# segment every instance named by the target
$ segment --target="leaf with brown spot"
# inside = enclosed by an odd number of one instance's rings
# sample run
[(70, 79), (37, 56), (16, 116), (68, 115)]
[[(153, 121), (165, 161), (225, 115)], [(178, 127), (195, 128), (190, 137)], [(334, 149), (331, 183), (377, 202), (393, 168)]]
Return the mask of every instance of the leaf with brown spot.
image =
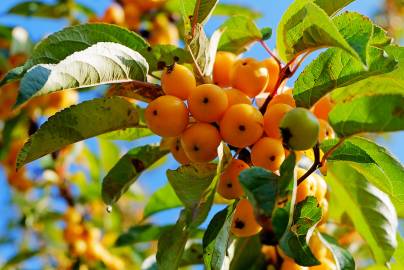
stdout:
[(161, 150), (159, 146), (146, 145), (144, 146), (138, 147), (131, 150), (122, 157), (117, 163), (108, 173), (103, 180), (102, 187), (102, 197), (104, 202), (109, 205), (117, 202), (120, 198), (138, 178), (141, 174), (169, 152), (166, 150)]

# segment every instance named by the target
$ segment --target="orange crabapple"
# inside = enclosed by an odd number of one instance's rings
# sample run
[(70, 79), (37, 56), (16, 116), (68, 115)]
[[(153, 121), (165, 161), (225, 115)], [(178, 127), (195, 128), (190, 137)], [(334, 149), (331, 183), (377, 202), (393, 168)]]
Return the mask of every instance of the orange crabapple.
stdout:
[(161, 79), (161, 85), (163, 90), (165, 94), (175, 96), (183, 100), (186, 100), (193, 89), (194, 90), (196, 87), (196, 80), (193, 72), (183, 65), (178, 64), (174, 64), (174, 66), (166, 68), (163, 73)]
[(281, 141), (276, 139), (267, 137), (263, 137), (257, 142), (253, 145), (251, 152), (251, 159), (254, 166), (258, 166), (274, 172), (278, 170), (285, 158), (285, 152)]
[(249, 165), (243, 161), (238, 159), (232, 159), (222, 174), (221, 173), (220, 180), (218, 186), (218, 193), (223, 197), (227, 199), (235, 199), (240, 197), (244, 194), (243, 189), (239, 181), (239, 176), (242, 171), (249, 168)]
[(254, 215), (254, 211), (253, 207), (250, 202), (246, 199), (241, 199), (238, 203), (234, 212), (231, 228), (231, 232), (238, 237), (247, 237), (258, 234), (262, 228), (257, 222)]

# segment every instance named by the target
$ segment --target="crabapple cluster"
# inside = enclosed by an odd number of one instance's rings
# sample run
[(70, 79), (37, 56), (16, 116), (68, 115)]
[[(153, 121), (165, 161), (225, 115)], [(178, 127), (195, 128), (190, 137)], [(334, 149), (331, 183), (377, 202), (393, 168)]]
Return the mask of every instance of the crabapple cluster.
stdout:
[(68, 207), (63, 218), (66, 224), (63, 233), (64, 240), (68, 243), (70, 251), (72, 256), (85, 258), (87, 262), (91, 263), (92, 262), (102, 261), (109, 270), (118, 270), (125, 269), (124, 262), (118, 257), (113, 255), (106, 249), (101, 240), (101, 232), (96, 228), (91, 228), (85, 225), (83, 222), (81, 214), (73, 207)]
[[(229, 163), (220, 177), (217, 191), (225, 199), (239, 199), (234, 213), (231, 231), (235, 236), (244, 237), (255, 235), (263, 229), (255, 218), (253, 207), (245, 196), (239, 180), (239, 174), (252, 166), (261, 167), (276, 173), (289, 153), (294, 150), (298, 160), (318, 143), (335, 135), (327, 120), (332, 104), (328, 96), (320, 100), (311, 110), (297, 107), (291, 89), (278, 94), (280, 67), (273, 58), (260, 61), (250, 58), (239, 58), (230, 52), (217, 52), (213, 72), (213, 83), (198, 83), (191, 69), (183, 65), (175, 64), (164, 69), (161, 79), (161, 85), (165, 95), (150, 102), (145, 111), (145, 120), (149, 129), (159, 136), (171, 138), (170, 150), (175, 159), (183, 165), (194, 163), (207, 163), (217, 158), (217, 148), (223, 140), (235, 151), (235, 156)], [(319, 174), (311, 174), (297, 187), (296, 203), (303, 201), (308, 196), (315, 196), (324, 212), (320, 224), (326, 221), (328, 206), (326, 198), (327, 184)], [(264, 111), (260, 108), (264, 102), (255, 97), (263, 95), (272, 97)], [(307, 171), (297, 167), (297, 179)], [(248, 152), (248, 159), (241, 158), (239, 154), (242, 150)], [(285, 265), (295, 263), (285, 256)]]

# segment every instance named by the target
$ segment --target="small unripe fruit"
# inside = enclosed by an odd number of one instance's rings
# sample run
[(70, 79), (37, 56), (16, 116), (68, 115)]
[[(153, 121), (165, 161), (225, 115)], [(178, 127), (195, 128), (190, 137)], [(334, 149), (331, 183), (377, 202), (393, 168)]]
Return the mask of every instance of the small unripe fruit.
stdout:
[(219, 51), (216, 55), (213, 71), (213, 79), (214, 83), (222, 87), (227, 87), (231, 85), (231, 71), (233, 66), (236, 61), (236, 55), (232, 53), (228, 52)]
[(186, 100), (191, 92), (196, 86), (196, 80), (194, 75), (191, 70), (184, 66), (176, 63), (173, 67), (167, 68), (165, 69), (161, 78), (161, 83), (163, 91), (168, 95), (175, 96), (183, 100)]
[(238, 198), (244, 194), (243, 189), (239, 181), (239, 176), (242, 171), (249, 168), (248, 164), (241, 160), (233, 159), (226, 168), (220, 177), (218, 188), (218, 193), (223, 197), (227, 199), (234, 199)]
[(302, 108), (296, 108), (286, 113), (281, 122), (280, 126), (283, 142), (289, 147), (294, 150), (306, 150), (313, 147), (317, 143), (319, 131), (319, 123), (317, 119), (309, 110)]
[(216, 158), (217, 154), (217, 148), (221, 141), (220, 135), (216, 128), (210, 124), (204, 123), (197, 123), (192, 125), (185, 130), (181, 136), (181, 143), (184, 150), (189, 159), (194, 162), (208, 162)]
[(189, 109), (193, 117), (198, 120), (204, 122), (214, 122), (219, 120), (223, 115), (228, 107), (228, 99), (226, 94), (224, 90), (217, 86), (212, 84), (204, 84), (196, 87), (190, 94), (188, 100)]
[(273, 93), (275, 89), (275, 87), (279, 78), (280, 71), (280, 67), (274, 58), (268, 58), (263, 61), (262, 62), (267, 69), (269, 74), (269, 79), (268, 84), (265, 91), (271, 93)]
[(190, 161), (183, 148), (181, 144), (181, 141), (179, 136), (178, 138), (176, 138), (170, 148), (170, 150), (173, 156), (176, 161), (183, 165), (189, 164), (190, 162)]
[(335, 138), (335, 134), (332, 128), (327, 121), (323, 120), (324, 119), (319, 119), (319, 126), (320, 124), (319, 131), (319, 138), (318, 138), (320, 143), (324, 141), (324, 140), (331, 139)]
[(251, 105), (251, 101), (247, 95), (241, 91), (240, 91), (236, 89), (232, 88), (230, 89), (226, 89), (225, 92), (228, 98), (228, 107), (230, 107), (237, 104), (247, 104)]
[(264, 137), (259, 140), (252, 148), (251, 153), (251, 159), (254, 166), (262, 167), (268, 170), (275, 171), (279, 170), (280, 167), (285, 158), (285, 154), (284, 149), (280, 140), (272, 139), (274, 138)]
[(244, 59), (241, 59), (236, 62), (233, 67), (231, 76), (232, 80), (232, 86), (238, 89), (246, 94), (252, 98), (256, 96), (264, 90), (266, 89), (268, 82), (268, 71), (265, 66), (261, 63), (252, 58), (248, 58)]
[(173, 96), (166, 95), (158, 98), (152, 101), (147, 107), (145, 111), (145, 120), (148, 127), (156, 134), (163, 137), (175, 137), (180, 135), (184, 131), (188, 124), (189, 120), (189, 114), (188, 110), (182, 100), (178, 98)]
[(267, 136), (278, 139), (281, 139), (281, 133), (279, 127), (280, 123), (283, 118), (285, 114), (293, 109), (292, 107), (286, 104), (273, 104), (275, 105), (268, 106), (266, 111), (264, 115), (264, 130), (267, 135)]
[(239, 237), (247, 237), (258, 234), (262, 228), (257, 222), (254, 215), (254, 211), (253, 207), (250, 202), (246, 199), (241, 199), (237, 205), (234, 213), (232, 222), (231, 231), (233, 234)]
[(223, 117), (220, 122), (220, 132), (223, 140), (233, 146), (243, 148), (249, 146), (253, 144), (262, 136), (263, 132), (263, 116), (256, 108), (251, 105), (245, 104), (236, 104), (229, 108), (225, 113)]

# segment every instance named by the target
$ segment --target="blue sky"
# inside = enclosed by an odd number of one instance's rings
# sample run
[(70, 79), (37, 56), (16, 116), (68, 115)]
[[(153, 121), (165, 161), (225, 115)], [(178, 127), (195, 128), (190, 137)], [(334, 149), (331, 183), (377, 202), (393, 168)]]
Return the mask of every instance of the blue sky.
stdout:
[[(28, 30), (32, 39), (37, 40), (48, 34), (52, 33), (61, 29), (67, 25), (67, 21), (60, 20), (58, 21), (33, 18), (27, 19), (23, 19), (17, 16), (4, 15), (4, 12), (20, 0), (0, 0), (0, 25), (21, 26)], [(276, 29), (277, 23), (288, 6), (293, 1), (289, 0), (225, 0), (220, 2), (246, 5), (262, 12), (265, 16), (257, 21), (258, 25), (262, 27), (268, 26), (274, 29), (274, 36), (276, 35)], [(168, 168), (174, 169), (178, 166), (171, 157), (162, 168), (147, 173), (142, 176), (138, 183), (150, 192), (156, 189), (165, 183), (165, 170)], [(6, 232), (5, 224), (6, 220), (12, 216), (13, 209), (9, 208), (7, 203), (10, 199), (10, 192), (6, 180), (2, 171), (0, 169), (0, 211), (3, 217), (0, 221), (0, 232)], [(404, 132), (390, 133), (385, 137), (377, 138), (378, 142), (385, 146), (402, 162), (404, 161), (404, 147), (402, 143), (404, 136)], [(348, 6), (347, 9), (359, 12), (367, 16), (372, 17), (381, 6), (383, 1), (379, 0), (359, 0)], [(97, 14), (102, 14), (104, 9), (109, 5), (110, 1), (106, 0), (81, 0), (80, 2), (85, 4), (97, 11)], [(246, 55), (260, 59), (267, 57), (266, 52), (258, 45), (252, 47)], [(174, 221), (177, 216), (177, 211), (170, 211), (161, 215), (156, 218), (160, 223), (166, 223)], [(225, 19), (216, 17), (210, 20), (206, 27), (208, 34), (213, 32)], [(14, 252), (11, 246), (8, 250), (0, 249), (0, 263)], [(135, 143), (126, 143), (122, 144), (123, 149), (127, 149), (141, 143), (149, 142), (149, 140), (145, 140)], [(272, 49), (274, 46), (274, 38), (267, 41)], [(293, 78), (288, 84), (292, 85), (294, 80)], [(156, 141), (157, 137), (151, 140)], [(310, 57), (306, 62), (310, 62)], [(37, 269), (35, 268), (25, 268), (28, 269)], [(84, 98), (89, 98), (89, 95)]]

